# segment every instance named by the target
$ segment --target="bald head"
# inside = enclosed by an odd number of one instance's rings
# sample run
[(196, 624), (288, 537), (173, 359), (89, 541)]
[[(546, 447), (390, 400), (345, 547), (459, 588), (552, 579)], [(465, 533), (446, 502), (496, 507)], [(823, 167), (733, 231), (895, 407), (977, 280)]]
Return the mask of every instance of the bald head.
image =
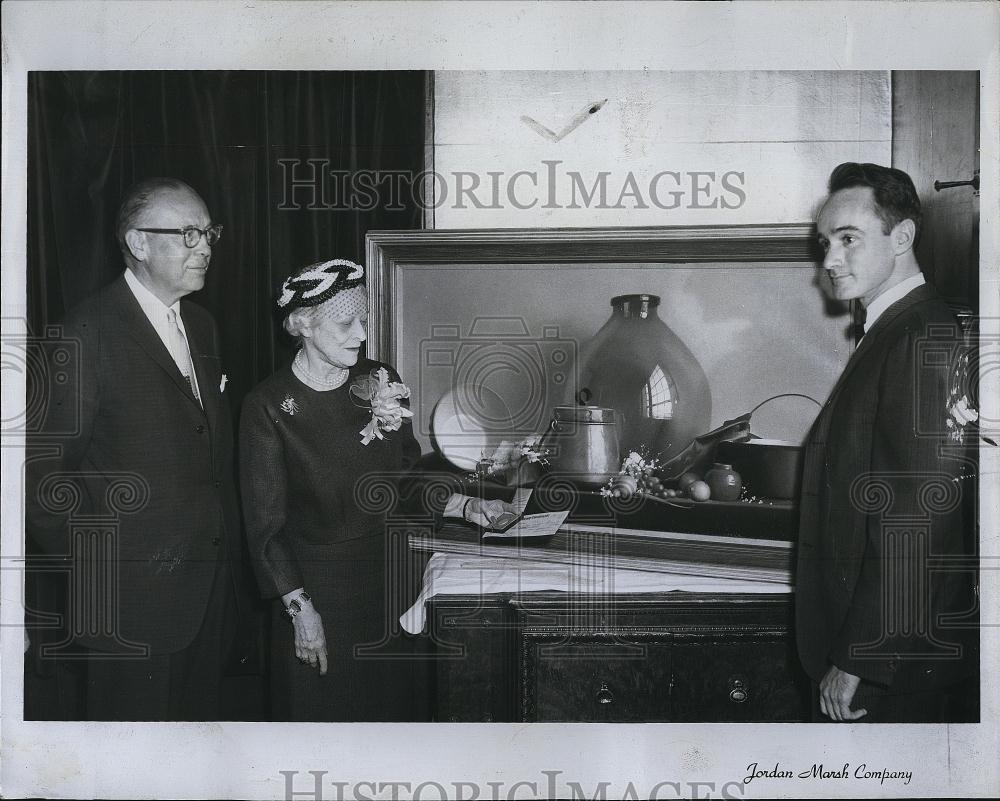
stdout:
[[(155, 179), (138, 185), (129, 192), (119, 214), (118, 231), (126, 264), (138, 280), (168, 307), (182, 297), (203, 288), (212, 254), (212, 245), (217, 239), (217, 232), (210, 234), (211, 219), (206, 205), (191, 187), (174, 179)], [(197, 240), (184, 234), (185, 229), (196, 229)]]
[(118, 212), (116, 223), (116, 238), (127, 265), (134, 266), (135, 259), (126, 241), (127, 230), (142, 226), (149, 215), (159, 203), (191, 199), (204, 206), (204, 202), (192, 187), (179, 179), (167, 177), (154, 177), (134, 184), (127, 190)]

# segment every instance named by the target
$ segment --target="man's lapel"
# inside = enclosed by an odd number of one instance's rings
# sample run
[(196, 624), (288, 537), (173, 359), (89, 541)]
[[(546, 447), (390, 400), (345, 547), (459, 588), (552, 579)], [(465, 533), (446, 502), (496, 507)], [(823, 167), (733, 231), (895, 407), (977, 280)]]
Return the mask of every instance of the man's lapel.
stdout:
[(189, 384), (178, 368), (172, 357), (122, 276), (110, 285), (109, 298), (118, 312), (126, 332), (133, 338), (152, 360), (160, 366), (184, 395), (193, 403), (198, 405)]
[(934, 289), (925, 284), (913, 290), (888, 308), (879, 317), (871, 328), (863, 337), (828, 396), (815, 423), (813, 440), (826, 444), (829, 438), (828, 432), (832, 421), (832, 411), (839, 399), (839, 395), (852, 375), (866, 360), (866, 355), (875, 345), (878, 339), (894, 322), (906, 310), (916, 303), (933, 296)]
[(923, 284), (910, 292), (887, 308), (879, 317), (862, 338), (857, 348), (850, 358), (843, 372), (836, 383), (828, 398), (826, 407), (832, 406), (837, 396), (850, 376), (864, 360), (865, 354), (874, 346), (878, 339), (893, 323), (899, 316), (914, 304), (933, 296), (934, 291), (928, 284)]

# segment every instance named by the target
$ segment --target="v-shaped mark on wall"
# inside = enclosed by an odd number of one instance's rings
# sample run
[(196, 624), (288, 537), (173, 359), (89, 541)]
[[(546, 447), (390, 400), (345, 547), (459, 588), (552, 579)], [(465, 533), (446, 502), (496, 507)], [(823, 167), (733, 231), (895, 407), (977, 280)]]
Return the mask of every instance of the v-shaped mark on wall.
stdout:
[(578, 127), (592, 115), (598, 112), (607, 102), (607, 97), (603, 100), (591, 102), (577, 114), (557, 133), (527, 115), (520, 117), (521, 121), (541, 136), (554, 142), (559, 142)]

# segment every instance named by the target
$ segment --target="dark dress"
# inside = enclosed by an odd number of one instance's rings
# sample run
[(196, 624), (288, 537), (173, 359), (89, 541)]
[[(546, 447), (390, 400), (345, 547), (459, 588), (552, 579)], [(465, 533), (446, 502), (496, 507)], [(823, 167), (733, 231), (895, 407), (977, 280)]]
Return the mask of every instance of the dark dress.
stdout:
[[(386, 525), (386, 512), (393, 508), (395, 479), (410, 468), (421, 454), (409, 422), (364, 446), (359, 433), (371, 419), (371, 409), (348, 391), (355, 380), (384, 365), (361, 359), (341, 388), (319, 392), (304, 385), (287, 366), (258, 385), (244, 400), (240, 429), (240, 474), (249, 549), (263, 597), (275, 598), (271, 637), (272, 715), (277, 720), (365, 721), (422, 719), (428, 692), (420, 660), (413, 660), (414, 638), (398, 633), (398, 616), (417, 594), (411, 571), (398, 563), (407, 559), (405, 537), (395, 537)], [(323, 620), (330, 668), (325, 676), (294, 657), (294, 631), (279, 596), (304, 586)], [(390, 367), (391, 380), (401, 380)]]

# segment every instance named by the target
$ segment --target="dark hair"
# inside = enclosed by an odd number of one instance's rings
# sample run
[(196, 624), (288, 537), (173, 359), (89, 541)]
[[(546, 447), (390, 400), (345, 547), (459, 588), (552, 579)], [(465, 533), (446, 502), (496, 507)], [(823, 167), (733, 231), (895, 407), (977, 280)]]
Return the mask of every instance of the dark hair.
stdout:
[(919, 241), (921, 226), (921, 205), (913, 182), (909, 175), (901, 170), (869, 163), (845, 162), (836, 167), (830, 175), (828, 189), (830, 194), (853, 187), (870, 187), (873, 191), (875, 211), (882, 222), (884, 234), (889, 234), (898, 223), (908, 218), (914, 222), (914, 245)]
[(186, 191), (199, 198), (198, 193), (188, 184), (176, 178), (164, 177), (153, 177), (141, 181), (132, 185), (126, 192), (117, 214), (115, 234), (119, 247), (127, 263), (130, 263), (131, 254), (125, 241), (125, 234), (132, 226), (136, 219), (147, 206), (155, 193), (162, 190)]

